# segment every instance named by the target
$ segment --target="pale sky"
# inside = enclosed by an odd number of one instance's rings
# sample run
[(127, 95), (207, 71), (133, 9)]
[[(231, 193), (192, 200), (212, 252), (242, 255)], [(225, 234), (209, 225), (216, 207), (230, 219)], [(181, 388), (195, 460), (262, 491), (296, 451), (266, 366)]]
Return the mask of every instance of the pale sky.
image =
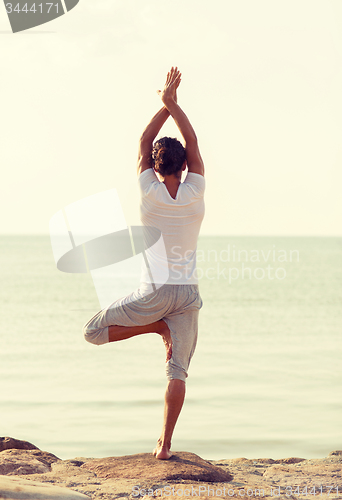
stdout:
[[(200, 234), (243, 235), (295, 235), (342, 236), (341, 168), (342, 162), (342, 0), (213, 0), (209, 2), (188, 0), (81, 0), (71, 12), (49, 23), (21, 33), (12, 34), (4, 6), (0, 6), (1, 80), (1, 233), (49, 233), (49, 218), (66, 205), (108, 189), (117, 188), (128, 225), (139, 224), (139, 197), (136, 172), (136, 161), (139, 136), (161, 103), (156, 90), (162, 87), (169, 67), (177, 64), (183, 75), (178, 101), (195, 127), (206, 169), (206, 214)], [(181, 137), (170, 118), (160, 134)]]

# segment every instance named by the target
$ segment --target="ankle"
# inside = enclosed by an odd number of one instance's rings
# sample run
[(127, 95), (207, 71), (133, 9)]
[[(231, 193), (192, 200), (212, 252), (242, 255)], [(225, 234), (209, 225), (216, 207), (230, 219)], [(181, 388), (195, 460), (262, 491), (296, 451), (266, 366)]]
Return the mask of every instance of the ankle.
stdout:
[(157, 443), (159, 448), (162, 448), (170, 450), (171, 448), (171, 440), (164, 440), (161, 438), (159, 438)]

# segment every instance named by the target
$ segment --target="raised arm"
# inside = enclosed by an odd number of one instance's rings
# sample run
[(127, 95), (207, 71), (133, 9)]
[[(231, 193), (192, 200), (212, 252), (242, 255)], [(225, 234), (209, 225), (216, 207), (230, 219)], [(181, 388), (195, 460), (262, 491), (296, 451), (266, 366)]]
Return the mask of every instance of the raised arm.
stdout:
[(178, 69), (172, 67), (167, 76), (167, 79), (163, 90), (158, 92), (162, 100), (165, 107), (173, 118), (185, 141), (186, 156), (188, 169), (189, 172), (197, 173), (204, 176), (204, 164), (200, 153), (196, 134), (187, 116), (177, 103), (174, 97), (175, 88), (177, 88), (181, 80), (181, 74)]

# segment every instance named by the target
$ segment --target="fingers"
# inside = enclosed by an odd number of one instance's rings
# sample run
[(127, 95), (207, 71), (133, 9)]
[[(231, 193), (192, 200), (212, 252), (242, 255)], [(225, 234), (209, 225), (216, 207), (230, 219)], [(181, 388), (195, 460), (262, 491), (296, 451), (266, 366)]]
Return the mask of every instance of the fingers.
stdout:
[(168, 72), (166, 82), (166, 86), (170, 86), (174, 84), (176, 85), (176, 89), (179, 85), (181, 80), (181, 74), (177, 67), (172, 67), (170, 71)]
[(167, 74), (166, 82), (163, 90), (157, 90), (158, 95), (160, 96), (163, 102), (167, 99), (173, 98), (177, 103), (177, 96), (176, 91), (179, 86), (181, 82), (181, 74), (177, 67), (171, 67), (170, 71)]
[[(171, 77), (173, 82), (179, 82), (180, 78), (181, 78), (181, 74), (177, 67), (171, 69)], [(179, 83), (178, 84), (179, 86)]]

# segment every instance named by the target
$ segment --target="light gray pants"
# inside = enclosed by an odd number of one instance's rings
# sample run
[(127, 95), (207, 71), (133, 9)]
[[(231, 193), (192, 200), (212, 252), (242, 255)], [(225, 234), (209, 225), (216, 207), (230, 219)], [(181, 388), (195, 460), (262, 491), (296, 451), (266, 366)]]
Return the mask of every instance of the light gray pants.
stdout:
[(194, 284), (175, 285), (171, 284), (165, 284), (149, 295), (142, 295), (139, 289), (113, 303), (93, 316), (83, 328), (85, 339), (93, 344), (100, 345), (109, 342), (108, 327), (112, 325), (128, 326), (146, 325), (162, 319), (166, 322), (170, 330), (172, 339), (172, 356), (166, 365), (166, 373), (168, 380), (179, 379), (184, 381), (188, 375), (187, 371), (197, 343), (199, 311), (203, 304), (199, 291), (198, 285)]

